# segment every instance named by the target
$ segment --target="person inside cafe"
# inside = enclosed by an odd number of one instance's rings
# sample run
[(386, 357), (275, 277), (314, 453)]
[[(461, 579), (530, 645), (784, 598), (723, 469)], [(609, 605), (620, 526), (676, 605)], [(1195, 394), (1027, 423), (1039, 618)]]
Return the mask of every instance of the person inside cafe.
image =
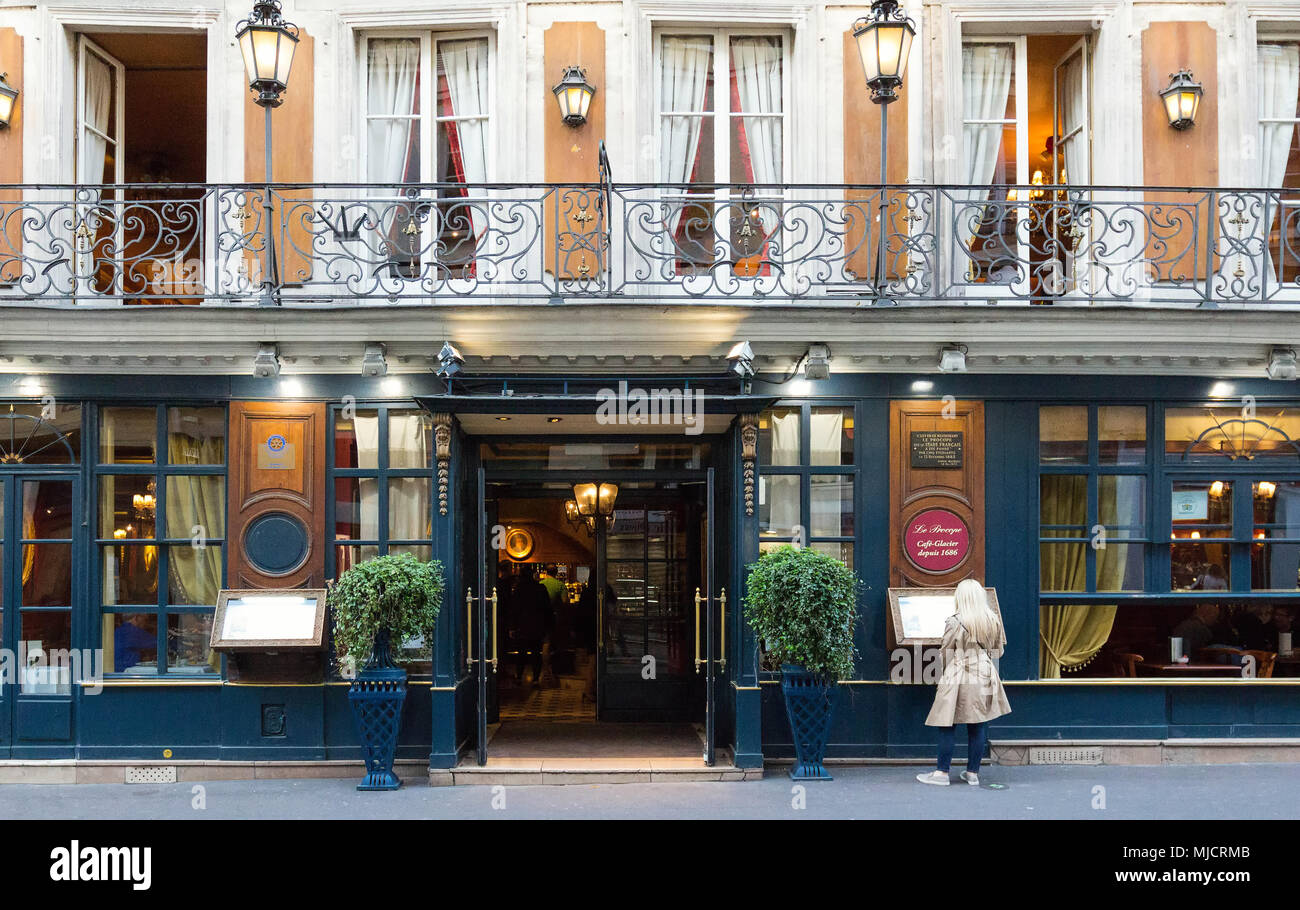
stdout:
[(1222, 610), (1217, 603), (1199, 603), (1194, 607), (1191, 615), (1173, 628), (1172, 636), (1183, 640), (1183, 655), (1190, 657), (1194, 655), (1197, 650), (1214, 644), (1219, 637), (1218, 627)]
[(1235, 619), (1237, 645), (1243, 650), (1253, 650), (1272, 651), (1276, 650), (1276, 634), (1272, 622), (1274, 609), (1271, 604), (1252, 603), (1238, 613)]
[(1280, 636), (1284, 634), (1292, 635), (1294, 622), (1293, 608), (1278, 606), (1273, 609), (1270, 633), (1270, 645), (1266, 650), (1282, 652)]

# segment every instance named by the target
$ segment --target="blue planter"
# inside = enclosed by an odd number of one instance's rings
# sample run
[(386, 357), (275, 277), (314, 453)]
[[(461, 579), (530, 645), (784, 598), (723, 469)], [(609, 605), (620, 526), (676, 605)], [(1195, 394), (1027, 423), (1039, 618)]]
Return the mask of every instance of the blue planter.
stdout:
[(406, 693), (407, 672), (395, 666), (391, 659), (388, 633), (385, 629), (376, 636), (370, 659), (351, 685), (349, 696), (362, 746), (366, 773), (357, 790), (397, 790), (402, 782), (392, 770)]
[(796, 752), (796, 761), (789, 775), (793, 780), (831, 780), (831, 776), (823, 764), (833, 710), (833, 701), (836, 688), (835, 680), (813, 674), (796, 665), (783, 665), (781, 685)]

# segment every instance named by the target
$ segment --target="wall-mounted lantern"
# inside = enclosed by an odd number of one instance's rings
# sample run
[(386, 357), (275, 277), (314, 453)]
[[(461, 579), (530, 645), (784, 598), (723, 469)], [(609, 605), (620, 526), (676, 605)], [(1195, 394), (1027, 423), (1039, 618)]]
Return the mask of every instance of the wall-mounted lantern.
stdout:
[(19, 90), (7, 84), (7, 73), (0, 73), (0, 128), (9, 128), (12, 116), (16, 109)]
[(1194, 124), (1204, 90), (1201, 84), (1194, 80), (1190, 71), (1184, 69), (1170, 75), (1170, 85), (1159, 93), (1164, 103), (1166, 112), (1170, 124), (1174, 129), (1183, 130), (1188, 129)]
[(577, 65), (566, 67), (562, 79), (553, 89), (564, 123), (577, 128), (586, 123), (589, 110), (596, 88), (587, 81), (585, 69)]
[(604, 516), (607, 526), (612, 525), (614, 508), (619, 489), (617, 485), (612, 483), (578, 483), (573, 486), (574, 500), (579, 514), (593, 533), (597, 525), (597, 516)]

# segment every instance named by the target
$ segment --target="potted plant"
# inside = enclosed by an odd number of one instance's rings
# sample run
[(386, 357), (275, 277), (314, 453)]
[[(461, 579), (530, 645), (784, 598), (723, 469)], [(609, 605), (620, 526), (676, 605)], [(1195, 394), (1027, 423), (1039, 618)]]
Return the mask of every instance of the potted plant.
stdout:
[(853, 675), (853, 629), (857, 611), (858, 577), (839, 560), (811, 548), (786, 545), (764, 554), (749, 570), (745, 603), (745, 617), (757, 636), (769, 661), (781, 667), (783, 695), (794, 741), (797, 759), (790, 776), (794, 779), (832, 779), (823, 764), (837, 682)]
[(392, 769), (406, 692), (406, 671), (392, 662), (392, 642), (400, 643), (417, 636), (428, 636), (432, 631), (443, 599), (444, 577), (440, 562), (421, 562), (409, 553), (372, 558), (349, 569), (329, 585), (328, 604), (333, 614), (333, 642), (342, 675), (353, 679), (349, 695), (364, 754), (366, 774), (358, 790), (393, 790), (401, 786)]

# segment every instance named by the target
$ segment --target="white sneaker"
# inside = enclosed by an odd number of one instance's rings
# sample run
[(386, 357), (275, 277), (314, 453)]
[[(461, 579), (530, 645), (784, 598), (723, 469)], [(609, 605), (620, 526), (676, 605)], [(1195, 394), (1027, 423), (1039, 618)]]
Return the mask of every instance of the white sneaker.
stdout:
[(916, 775), (916, 778), (920, 783), (941, 786), (949, 786), (951, 782), (948, 772), (936, 770), (935, 771)]
[(959, 777), (969, 785), (978, 786), (980, 782), (977, 773), (973, 773), (968, 771), (962, 771)]

